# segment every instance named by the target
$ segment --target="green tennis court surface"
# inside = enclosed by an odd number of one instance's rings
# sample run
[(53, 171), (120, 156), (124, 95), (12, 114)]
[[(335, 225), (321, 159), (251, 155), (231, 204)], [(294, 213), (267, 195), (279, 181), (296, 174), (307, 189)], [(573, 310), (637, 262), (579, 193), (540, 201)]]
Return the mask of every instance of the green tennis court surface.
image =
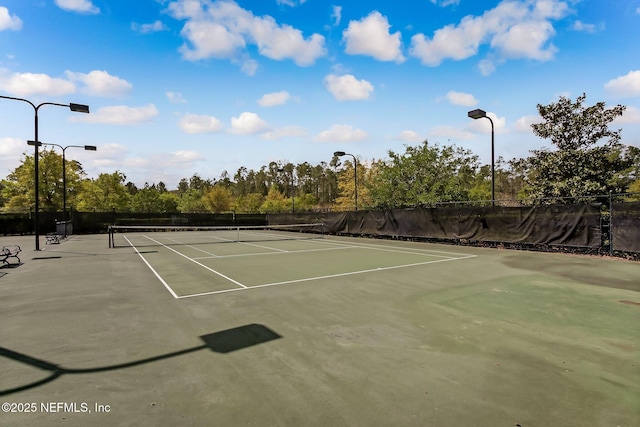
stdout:
[[(443, 249), (427, 249), (414, 245), (372, 243), (350, 239), (328, 238), (317, 234), (279, 235), (274, 235), (271, 230), (257, 232), (251, 229), (252, 236), (242, 241), (233, 240), (236, 231), (230, 230), (223, 233), (215, 232), (136, 232), (119, 235), (143, 260), (174, 297), (182, 298), (265, 287), (341, 278), (350, 275), (371, 274), (385, 270), (413, 268), (439, 262), (462, 260), (476, 256), (458, 252), (450, 252)], [(399, 274), (414, 274), (410, 271)]]
[[(456, 426), (640, 426), (640, 264), (621, 260), (570, 255), (512, 251), (398, 241), (334, 237), (214, 242), (174, 233), (123, 233), (115, 248), (108, 248), (106, 236), (75, 236), (59, 245), (44, 245), (44, 251), (33, 252), (33, 237), (0, 237), (2, 245), (21, 244), (23, 265), (0, 269), (0, 398), (11, 410), (0, 413), (1, 425), (129, 425)], [(19, 404), (36, 403), (35, 411), (18, 413)]]

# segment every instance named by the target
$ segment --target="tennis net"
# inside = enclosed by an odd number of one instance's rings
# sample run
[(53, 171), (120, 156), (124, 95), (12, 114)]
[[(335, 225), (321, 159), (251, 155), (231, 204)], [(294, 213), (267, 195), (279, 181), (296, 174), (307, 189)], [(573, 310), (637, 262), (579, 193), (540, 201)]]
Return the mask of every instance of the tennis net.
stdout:
[(199, 245), (234, 242), (252, 242), (286, 240), (313, 239), (324, 237), (324, 223), (314, 223), (312, 224), (272, 225), (264, 226), (155, 226), (151, 225), (141, 226), (112, 225), (108, 227), (109, 247), (113, 248), (125, 246), (134, 246), (138, 247), (162, 245), (166, 246), (175, 245)]

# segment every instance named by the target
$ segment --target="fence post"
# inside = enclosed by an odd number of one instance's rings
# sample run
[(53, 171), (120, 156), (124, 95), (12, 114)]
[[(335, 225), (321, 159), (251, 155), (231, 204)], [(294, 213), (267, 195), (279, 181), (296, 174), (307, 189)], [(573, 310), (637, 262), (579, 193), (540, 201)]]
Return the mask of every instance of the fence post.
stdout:
[(610, 189), (609, 194), (609, 255), (613, 257), (613, 211), (612, 196), (612, 192)]

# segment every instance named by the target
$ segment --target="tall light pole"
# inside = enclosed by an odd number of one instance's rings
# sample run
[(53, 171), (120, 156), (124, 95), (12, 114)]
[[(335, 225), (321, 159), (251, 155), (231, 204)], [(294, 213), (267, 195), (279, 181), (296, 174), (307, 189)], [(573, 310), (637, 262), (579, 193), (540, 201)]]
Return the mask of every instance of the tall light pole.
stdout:
[(352, 156), (354, 161), (354, 191), (355, 207), (355, 211), (359, 210), (358, 209), (357, 177), (357, 160), (354, 154), (345, 153), (344, 151), (336, 151), (333, 156), (340, 157), (347, 155)]
[[(63, 188), (63, 216), (62, 221), (65, 222), (66, 220), (66, 193), (67, 195), (66, 186), (66, 164), (65, 153), (67, 148), (82, 148), (88, 151), (96, 151), (98, 147), (91, 145), (70, 145), (64, 147), (58, 144), (52, 143), (46, 143), (34, 141), (27, 141), (28, 145), (35, 146), (49, 145), (50, 146), (56, 146), (62, 149), (62, 166)], [(64, 237), (66, 237), (66, 223), (65, 228)]]
[(475, 119), (486, 118), (491, 122), (491, 200), (492, 206), (495, 206), (495, 171), (494, 160), (495, 156), (494, 149), (494, 124), (491, 118), (487, 114), (484, 110), (480, 109), (476, 109), (468, 112), (468, 117)]
[[(71, 111), (76, 112), (89, 113), (89, 105), (71, 103), (67, 104), (64, 104), (48, 102), (41, 103), (37, 105), (27, 99), (4, 96), (0, 96), (0, 98), (5, 99), (21, 101), (25, 102), (32, 106), (34, 110), (34, 115), (35, 141), (39, 141), (38, 136), (38, 114), (39, 108), (45, 105), (51, 105), (64, 107), (68, 107)], [(38, 178), (39, 174), (38, 167), (38, 144), (34, 144), (34, 176), (35, 198), (34, 233), (35, 231), (35, 250), (40, 251), (39, 240), (39, 191)]]

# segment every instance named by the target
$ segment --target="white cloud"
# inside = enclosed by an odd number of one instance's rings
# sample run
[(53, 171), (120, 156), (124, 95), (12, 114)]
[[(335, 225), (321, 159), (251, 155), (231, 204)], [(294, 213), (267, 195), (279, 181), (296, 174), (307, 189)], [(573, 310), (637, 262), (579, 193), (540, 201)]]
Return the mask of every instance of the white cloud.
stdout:
[(403, 131), (398, 135), (394, 139), (402, 140), (407, 142), (416, 143), (424, 141), (425, 138), (416, 132), (411, 130), (406, 130), (404, 131)]
[(521, 117), (517, 120), (514, 127), (514, 131), (520, 133), (531, 133), (532, 131), (531, 125), (536, 123), (540, 123), (544, 120), (538, 115), (529, 115)]
[(179, 126), (182, 131), (189, 134), (193, 134), (212, 133), (221, 131), (223, 129), (223, 125), (220, 120), (213, 116), (189, 114), (186, 114), (180, 119)]
[(278, 91), (280, 92), (275, 92), (263, 95), (258, 101), (259, 106), (268, 107), (275, 106), (284, 104), (290, 100), (291, 98), (290, 94), (286, 91)]
[(78, 81), (84, 84), (86, 86), (81, 91), (94, 96), (113, 97), (123, 96), (131, 92), (132, 84), (118, 77), (110, 75), (107, 71), (99, 70), (94, 70), (87, 74), (68, 71), (64, 72), (70, 81)]
[(491, 134), (491, 123), (493, 122), (494, 129), (494, 133), (506, 133), (506, 117), (499, 118), (496, 114), (491, 112), (487, 112), (487, 116), (491, 118), (491, 122), (488, 120), (484, 119), (475, 119), (477, 120), (470, 119), (469, 124), (465, 127), (470, 131), (476, 133), (480, 133)]
[(187, 103), (186, 99), (183, 97), (182, 93), (170, 91), (168, 91), (165, 93), (170, 102), (182, 104), (183, 103)]
[(69, 119), (72, 121), (116, 125), (133, 125), (148, 122), (158, 115), (158, 111), (154, 104), (150, 104), (142, 107), (114, 106), (101, 107), (97, 111), (87, 115), (75, 115)]
[(456, 105), (470, 107), (477, 105), (478, 101), (473, 95), (461, 92), (453, 91), (449, 91), (445, 97), (451, 104)]
[(17, 158), (24, 152), (29, 148), (24, 140), (16, 138), (6, 137), (2, 137), (0, 140), (0, 163), (5, 157), (14, 160)]
[(269, 131), (261, 135), (262, 138), (268, 140), (279, 140), (286, 137), (303, 137), (307, 135), (306, 131), (303, 127), (299, 126), (286, 126), (281, 128), (280, 128)]
[(429, 138), (437, 139), (438, 138), (444, 138), (458, 140), (465, 140), (473, 138), (473, 134), (469, 132), (456, 127), (445, 125), (439, 125), (441, 126), (436, 126), (429, 131), (428, 134)]
[(599, 25), (583, 23), (582, 21), (578, 20), (576, 20), (571, 28), (576, 31), (591, 33), (595, 33), (600, 30), (604, 29), (604, 25), (602, 24)]
[(333, 26), (337, 26), (340, 24), (341, 20), (342, 7), (340, 6), (332, 6), (332, 12), (331, 17), (333, 21)]
[(256, 134), (265, 131), (269, 128), (268, 124), (255, 113), (247, 112), (242, 112), (239, 117), (232, 117), (231, 124), (232, 129), (228, 131), (232, 133), (244, 135)]
[(136, 31), (142, 34), (148, 34), (158, 32), (165, 31), (169, 28), (163, 24), (161, 20), (157, 20), (152, 23), (146, 24), (131, 23), (132, 30)]
[(444, 7), (446, 7), (450, 5), (458, 5), (460, 2), (460, 0), (431, 0), (432, 3), (439, 6)]
[(343, 39), (346, 43), (346, 53), (353, 55), (364, 55), (371, 56), (380, 61), (394, 61), (398, 63), (404, 62), (405, 58), (402, 53), (401, 48), (401, 36), (400, 32), (389, 34), (390, 25), (386, 17), (382, 15), (378, 12), (374, 11), (360, 21), (350, 21), (348, 27), (343, 33)]
[[(480, 45), (488, 43), (493, 50), (489, 53), (496, 56), (501, 60), (505, 58), (529, 58), (543, 61), (552, 59), (558, 49), (550, 43), (550, 39), (556, 34), (550, 21), (560, 19), (569, 14), (569, 6), (565, 1), (555, 0), (536, 1), (532, 0), (517, 1), (504, 1), (480, 16), (465, 16), (458, 25), (448, 25), (435, 31), (433, 37), (429, 38), (422, 34), (413, 35), (411, 45), (410, 54), (429, 66), (436, 66), (448, 59), (461, 60), (476, 55)], [(481, 64), (481, 69), (485, 74), (490, 73), (495, 65), (495, 60)]]
[(204, 156), (200, 153), (196, 151), (188, 150), (181, 150), (170, 153), (170, 156), (163, 156), (163, 158), (168, 159), (171, 165), (176, 166), (182, 167), (186, 165), (190, 165), (195, 162), (204, 160)]
[(276, 0), (276, 3), (280, 5), (284, 5), (292, 7), (295, 7), (305, 3), (307, 1), (305, 0)]
[[(483, 76), (487, 76), (491, 74), (495, 71), (496, 67), (496, 63), (492, 59), (486, 58), (484, 59), (479, 61), (478, 64), (478, 68), (480, 72)], [(498, 62), (502, 62), (504, 61), (500, 61)]]
[(332, 125), (331, 128), (320, 133), (314, 137), (314, 141), (321, 142), (350, 142), (365, 140), (369, 135), (364, 130), (358, 129), (354, 129), (354, 127), (349, 125)]
[(0, 137), (0, 173), (3, 177), (15, 170), (15, 168), (19, 166), (24, 152), (33, 156), (33, 147), (27, 146), (26, 140), (8, 137)]
[(180, 34), (188, 41), (179, 49), (186, 60), (197, 60), (210, 58), (234, 60), (244, 66), (246, 60), (240, 61), (239, 57), (246, 53), (245, 49), (248, 44), (256, 45), (261, 55), (274, 60), (292, 59), (298, 66), (310, 66), (319, 58), (326, 55), (323, 35), (313, 34), (305, 39), (301, 31), (285, 24), (280, 25), (270, 16), (254, 16), (252, 12), (242, 8), (234, 1), (199, 2), (191, 0), (178, 0), (169, 4), (168, 9), (173, 18), (187, 20)]
[(10, 15), (8, 8), (4, 7), (5, 6), (0, 6), (0, 31), (11, 30), (16, 31), (22, 29), (22, 20), (15, 15)]
[(254, 76), (257, 71), (259, 67), (258, 62), (250, 58), (246, 57), (240, 61), (241, 65), (241, 71), (247, 75), (250, 76)]
[(615, 119), (612, 123), (616, 124), (616, 125), (640, 123), (640, 109), (632, 106), (627, 106), (622, 116)]
[(76, 82), (82, 84), (81, 91), (94, 96), (115, 97), (126, 95), (132, 90), (132, 84), (123, 79), (111, 75), (106, 71), (94, 70), (87, 74), (69, 71), (65, 71), (66, 79), (52, 77), (45, 74), (29, 73), (11, 73), (6, 69), (0, 71), (0, 89), (19, 96), (45, 95), (52, 96), (57, 96), (71, 94), (77, 92)]
[(484, 37), (484, 33), (481, 25), (477, 22), (477, 18), (472, 18), (466, 17), (461, 23), (459, 27), (449, 25), (436, 31), (433, 38), (429, 39), (423, 34), (417, 34), (412, 37), (411, 42), (411, 47), (409, 51), (411, 55), (420, 59), (423, 64), (430, 66), (436, 66), (446, 59), (462, 60), (467, 58), (476, 54), (481, 41)]
[(557, 48), (551, 44), (545, 47), (546, 42), (556, 34), (550, 22), (546, 21), (530, 21), (516, 24), (510, 27), (509, 29), (494, 36), (491, 41), (491, 47), (496, 48), (501, 52), (503, 57), (510, 58), (526, 58), (544, 61), (552, 59), (557, 51)]
[(349, 74), (341, 76), (331, 74), (325, 77), (325, 86), (333, 95), (338, 101), (351, 100), (363, 100), (368, 99), (374, 88), (372, 84), (365, 80), (357, 80), (353, 75)]
[(204, 21), (190, 21), (185, 24), (180, 34), (191, 42), (191, 47), (186, 44), (182, 46), (179, 50), (183, 55), (185, 59), (192, 60), (198, 60), (210, 58), (220, 59), (233, 58), (237, 51), (245, 47), (245, 39), (240, 35), (232, 32), (219, 23)]
[(118, 160), (124, 157), (129, 150), (126, 145), (115, 143), (106, 143), (100, 144), (98, 152), (100, 159), (104, 160), (107, 159), (114, 159)]
[(313, 34), (309, 39), (304, 39), (302, 32), (288, 25), (278, 26), (274, 19), (270, 17), (256, 18), (251, 28), (251, 34), (255, 40), (259, 50), (262, 55), (275, 60), (292, 59), (298, 66), (308, 66), (313, 65), (318, 58), (326, 54), (326, 50), (324, 47), (324, 37), (318, 34)]
[(76, 87), (73, 83), (63, 79), (51, 77), (45, 74), (25, 73), (11, 73), (6, 69), (0, 71), (0, 89), (5, 92), (18, 96), (46, 95), (51, 96), (57, 96), (71, 94), (76, 92)]
[(633, 97), (640, 96), (640, 70), (634, 70), (623, 76), (621, 76), (606, 83), (604, 87), (607, 91), (616, 96), (623, 97)]
[(55, 0), (56, 5), (62, 9), (68, 11), (86, 14), (96, 14), (100, 13), (100, 9), (92, 4), (91, 0)]

